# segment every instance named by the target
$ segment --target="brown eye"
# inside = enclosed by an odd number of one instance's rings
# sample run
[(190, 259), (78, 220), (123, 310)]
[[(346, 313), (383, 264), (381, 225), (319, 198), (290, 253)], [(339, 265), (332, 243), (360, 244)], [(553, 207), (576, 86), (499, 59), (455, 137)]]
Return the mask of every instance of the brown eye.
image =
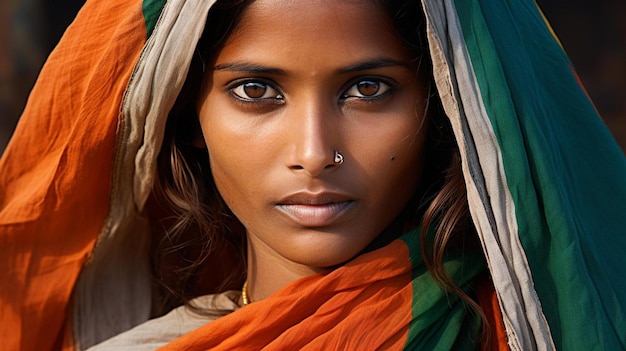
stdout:
[(262, 98), (265, 94), (267, 90), (267, 85), (260, 83), (254, 82), (252, 83), (247, 83), (243, 85), (243, 89), (247, 97), (252, 98)]
[(380, 80), (370, 79), (365, 79), (358, 82), (347, 89), (343, 96), (344, 99), (353, 98), (357, 98), (365, 100), (376, 98), (386, 95), (387, 93), (391, 91), (392, 87), (388, 84)]
[(236, 97), (240, 99), (247, 100), (256, 100), (275, 99), (279, 100), (283, 99), (282, 95), (274, 88), (270, 85), (264, 82), (260, 81), (248, 81), (239, 84), (230, 89), (230, 92)]
[(379, 90), (380, 86), (379, 82), (371, 81), (362, 81), (358, 83), (357, 83), (356, 87), (358, 91), (361, 95), (369, 97), (370, 96), (374, 96)]

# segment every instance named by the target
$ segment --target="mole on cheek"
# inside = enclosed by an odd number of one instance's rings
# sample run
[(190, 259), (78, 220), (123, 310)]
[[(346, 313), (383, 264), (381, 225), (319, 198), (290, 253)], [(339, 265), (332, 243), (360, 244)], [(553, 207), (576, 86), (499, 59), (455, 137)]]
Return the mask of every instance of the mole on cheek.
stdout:
[(392, 156), (390, 160), (393, 161), (395, 160), (395, 156)]

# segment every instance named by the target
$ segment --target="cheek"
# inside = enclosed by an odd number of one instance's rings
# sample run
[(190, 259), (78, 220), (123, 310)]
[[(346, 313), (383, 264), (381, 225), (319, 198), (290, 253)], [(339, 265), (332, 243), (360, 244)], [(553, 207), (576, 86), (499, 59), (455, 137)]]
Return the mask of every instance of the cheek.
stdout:
[(421, 162), (423, 152), (422, 151), (426, 133), (425, 126), (422, 126), (421, 118), (403, 116), (400, 118), (389, 118), (389, 120), (395, 122), (362, 131), (362, 133), (365, 137), (361, 137), (354, 151), (359, 153), (362, 160), (362, 164), (368, 169), (377, 173), (382, 172), (386, 169), (390, 171), (395, 170), (399, 172), (411, 168), (418, 169)]
[(385, 136), (380, 138), (381, 142), (372, 144), (368, 151), (370, 155), (377, 155), (375, 163), (370, 166), (372, 180), (377, 183), (380, 190), (380, 197), (389, 198), (389, 194), (394, 194), (390, 197), (397, 199), (401, 206), (410, 198), (417, 187), (422, 174), (424, 154), (424, 146), (426, 131), (422, 124), (421, 119), (416, 118), (406, 119)]
[(244, 219), (251, 213), (260, 210), (265, 200), (264, 195), (261, 191), (266, 178), (271, 172), (271, 163), (266, 156), (270, 152), (267, 143), (262, 136), (248, 133), (241, 129), (242, 123), (233, 122), (235, 118), (228, 118), (229, 114), (221, 110), (219, 115), (212, 115), (210, 110), (202, 110), (203, 119), (201, 123), (205, 141), (207, 146), (213, 179), (220, 194), (232, 212), (240, 219)]
[(227, 137), (218, 130), (214, 130), (209, 133), (205, 133), (205, 140), (208, 148), (211, 171), (218, 190), (228, 205), (233, 209), (233, 205), (240, 201), (244, 197), (251, 195), (246, 193), (251, 190), (252, 186), (253, 170), (256, 165), (254, 164), (255, 160), (248, 154), (240, 151), (245, 150), (246, 146), (241, 144), (237, 138), (231, 137)]
[(416, 187), (421, 175), (423, 167), (423, 138), (417, 136), (410, 139), (400, 145), (396, 148), (395, 152), (390, 152), (391, 156), (386, 159), (386, 175), (384, 172), (382, 176), (386, 176), (389, 186), (398, 189), (404, 189), (411, 193)]
[(230, 208), (233, 209), (232, 203), (237, 201), (242, 195), (238, 192), (245, 187), (246, 178), (236, 176), (247, 172), (242, 167), (248, 164), (244, 154), (237, 152), (241, 147), (240, 143), (235, 133), (228, 128), (218, 116), (219, 110), (205, 108), (209, 103), (207, 101), (199, 112), (204, 141), (208, 149), (211, 172), (217, 188), (222, 197)]

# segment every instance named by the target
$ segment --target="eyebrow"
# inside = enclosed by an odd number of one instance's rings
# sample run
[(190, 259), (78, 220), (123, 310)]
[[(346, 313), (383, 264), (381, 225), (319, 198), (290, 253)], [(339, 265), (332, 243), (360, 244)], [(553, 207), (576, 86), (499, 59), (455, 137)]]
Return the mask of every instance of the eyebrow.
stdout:
[[(355, 72), (394, 66), (401, 66), (411, 69), (411, 65), (409, 63), (385, 57), (369, 59), (358, 63), (338, 69), (337, 73), (340, 74)], [(214, 66), (215, 71), (221, 70), (237, 72), (253, 73), (257, 74), (261, 73), (264, 74), (287, 75), (286, 71), (279, 68), (258, 65), (256, 64), (241, 62), (235, 62), (231, 63), (225, 63)]]
[(337, 73), (346, 73), (362, 71), (387, 67), (392, 66), (402, 66), (411, 69), (411, 65), (409, 63), (397, 60), (390, 58), (383, 57), (377, 58), (369, 59), (365, 61), (352, 65), (339, 69)]
[(285, 71), (281, 69), (272, 67), (261, 66), (253, 64), (247, 63), (233, 62), (235, 63), (227, 63), (216, 65), (213, 70), (222, 70), (238, 72), (255, 73), (275, 74), (280, 75), (286, 75)]

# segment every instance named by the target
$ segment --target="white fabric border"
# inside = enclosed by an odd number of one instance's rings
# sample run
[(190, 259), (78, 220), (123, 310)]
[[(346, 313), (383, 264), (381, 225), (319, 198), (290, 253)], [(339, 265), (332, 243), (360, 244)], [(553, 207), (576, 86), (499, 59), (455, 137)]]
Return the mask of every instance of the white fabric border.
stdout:
[(508, 188), (499, 146), (485, 108), (469, 56), (453, 0), (422, 0), (427, 19), (429, 44), (433, 61), (435, 79), (445, 110), (451, 121), (461, 153), (471, 214), (482, 243), (501, 308), (511, 350), (555, 350), (548, 323), (543, 314), (538, 296), (535, 290), (529, 265), (519, 238), (514, 202)]
[(145, 48), (130, 85), (123, 107), (124, 115), (129, 116), (135, 130), (144, 132), (143, 143), (137, 152), (135, 160), (134, 193), (135, 203), (138, 209), (142, 209), (152, 189), (156, 167), (156, 159), (160, 150), (168, 114), (185, 82), (191, 60), (195, 53), (194, 49), (205, 27), (208, 11), (216, 0), (168, 0), (155, 29)]
[(134, 70), (122, 103), (117, 136), (109, 214), (88, 263), (84, 267), (77, 283), (72, 306), (75, 345), (77, 349), (85, 349), (145, 321), (150, 317), (151, 305), (151, 286), (148, 255), (149, 239), (149, 225), (140, 214), (152, 189), (156, 168), (156, 159), (159, 152), (168, 115), (185, 81), (195, 46), (204, 29), (208, 12), (215, 0), (168, 0)]

